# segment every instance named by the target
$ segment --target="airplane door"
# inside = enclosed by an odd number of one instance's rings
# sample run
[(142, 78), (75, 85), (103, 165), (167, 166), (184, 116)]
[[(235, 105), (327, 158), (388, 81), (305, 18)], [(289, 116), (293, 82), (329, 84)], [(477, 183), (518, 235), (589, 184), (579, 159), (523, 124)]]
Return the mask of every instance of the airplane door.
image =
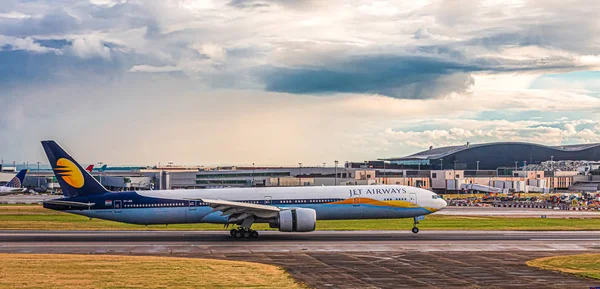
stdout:
[(264, 204), (267, 205), (271, 205), (272, 203), (272, 197), (270, 196), (265, 196), (264, 199)]
[(120, 200), (115, 200), (114, 203), (114, 213), (121, 213), (122, 209), (122, 201)]
[(189, 210), (196, 210), (196, 201), (195, 201), (191, 200), (193, 201), (189, 201)]
[(360, 198), (358, 197), (352, 198), (353, 200), (353, 206), (360, 206)]
[(412, 203), (417, 204), (417, 198), (415, 193), (410, 193), (409, 196), (409, 201)]

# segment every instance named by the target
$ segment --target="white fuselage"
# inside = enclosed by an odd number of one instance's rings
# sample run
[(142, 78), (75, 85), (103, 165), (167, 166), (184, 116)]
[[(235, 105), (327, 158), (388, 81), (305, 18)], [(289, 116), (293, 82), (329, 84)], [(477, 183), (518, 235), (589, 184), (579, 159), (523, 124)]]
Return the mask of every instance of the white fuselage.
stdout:
[(310, 208), (315, 210), (317, 219), (326, 220), (403, 218), (427, 215), (445, 207), (447, 203), (433, 192), (414, 187), (395, 185), (377, 185), (373, 186), (347, 186), (240, 188), (147, 191), (108, 193), (100, 196), (83, 198), (77, 197), (68, 200), (80, 202), (91, 202), (96, 204), (89, 209), (72, 210), (60, 209), (73, 213), (98, 218), (137, 224), (213, 223), (227, 223), (228, 218), (201, 201), (204, 199), (224, 200), (244, 203), (273, 206), (281, 208)]
[(22, 193), (26, 191), (26, 188), (19, 188), (2, 186), (0, 188), (0, 196), (5, 195), (9, 195), (13, 194)]

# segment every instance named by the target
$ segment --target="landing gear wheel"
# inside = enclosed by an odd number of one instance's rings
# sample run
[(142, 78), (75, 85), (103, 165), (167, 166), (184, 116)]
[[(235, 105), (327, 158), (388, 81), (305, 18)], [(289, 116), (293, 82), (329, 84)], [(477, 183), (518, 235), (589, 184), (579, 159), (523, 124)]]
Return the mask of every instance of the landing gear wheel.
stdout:
[(232, 229), (231, 231), (230, 229), (230, 235), (234, 237), (235, 237), (235, 235), (237, 231), (236, 229)]
[(254, 238), (258, 238), (259, 234), (258, 231), (254, 231), (254, 229), (251, 233), (251, 237)]
[(417, 227), (413, 227), (412, 230), (412, 232), (416, 234), (417, 232), (418, 234), (419, 230)]
[(251, 232), (249, 230), (245, 230), (244, 232), (243, 230), (243, 236), (246, 240), (247, 239), (251, 237)]
[(238, 239), (240, 239), (242, 236), (242, 231), (240, 230), (236, 230), (234, 237)]

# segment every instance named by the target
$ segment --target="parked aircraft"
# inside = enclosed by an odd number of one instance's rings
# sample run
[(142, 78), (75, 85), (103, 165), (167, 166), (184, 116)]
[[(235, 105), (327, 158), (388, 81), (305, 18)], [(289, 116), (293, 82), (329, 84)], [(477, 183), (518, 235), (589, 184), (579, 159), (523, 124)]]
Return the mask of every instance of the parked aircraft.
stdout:
[(25, 192), (27, 189), (22, 187), (23, 181), (28, 170), (24, 169), (23, 169), (4, 186), (0, 187), (0, 196), (21, 193)]

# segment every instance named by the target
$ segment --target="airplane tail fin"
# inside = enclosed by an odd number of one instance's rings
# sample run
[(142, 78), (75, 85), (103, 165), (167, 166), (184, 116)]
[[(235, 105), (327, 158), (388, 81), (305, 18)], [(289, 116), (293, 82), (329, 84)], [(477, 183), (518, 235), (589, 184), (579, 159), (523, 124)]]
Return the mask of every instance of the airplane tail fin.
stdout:
[(94, 165), (92, 164), (88, 166), (88, 168), (87, 166), (85, 170), (91, 173), (93, 171)]
[(21, 188), (26, 174), (29, 171), (26, 169), (24, 169), (20, 171), (19, 172), (13, 179), (4, 186), (8, 187), (17, 188)]
[(67, 153), (54, 141), (42, 141), (42, 145), (45, 151), (54, 172), (65, 197), (87, 196), (98, 195), (108, 192), (102, 185), (85, 170)]
[(99, 170), (101, 171), (99, 172), (104, 172), (106, 170), (107, 166), (105, 163)]

